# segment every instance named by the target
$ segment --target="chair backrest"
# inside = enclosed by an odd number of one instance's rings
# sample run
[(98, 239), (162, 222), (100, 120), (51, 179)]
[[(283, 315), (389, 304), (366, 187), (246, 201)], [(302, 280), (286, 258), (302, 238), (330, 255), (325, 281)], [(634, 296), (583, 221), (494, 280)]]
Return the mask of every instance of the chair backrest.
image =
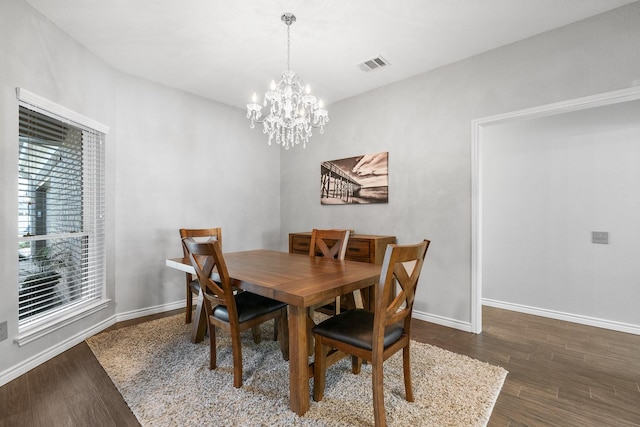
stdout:
[(309, 252), (309, 256), (316, 256), (320, 252), (325, 257), (331, 257), (337, 259), (344, 260), (346, 252), (348, 240), (350, 234), (350, 230), (327, 230), (313, 229), (310, 243)]
[(192, 229), (187, 229), (183, 228), (179, 229), (180, 236), (183, 243), (182, 245), (184, 257), (187, 258), (189, 255), (187, 248), (184, 243), (184, 238), (188, 237), (192, 239), (197, 242), (201, 242), (217, 240), (222, 245), (222, 234), (221, 227), (214, 227), (216, 228)]
[(199, 280), (200, 285), (203, 290), (204, 300), (207, 309), (207, 313), (211, 313), (213, 308), (218, 305), (222, 305), (226, 306), (229, 314), (230, 323), (238, 322), (238, 318), (233, 289), (219, 241), (215, 240), (203, 242), (197, 242), (193, 238), (187, 237), (182, 239), (183, 245), (188, 249), (188, 256)]
[[(377, 339), (383, 340), (385, 326), (395, 323), (402, 322), (406, 333), (410, 331), (411, 317), (418, 281), (429, 245), (431, 241), (425, 239), (422, 243), (411, 245), (388, 244), (382, 266), (379, 282), (376, 289), (375, 304), (374, 336), (373, 343), (375, 349)], [(396, 282), (399, 287), (397, 295), (391, 300)]]

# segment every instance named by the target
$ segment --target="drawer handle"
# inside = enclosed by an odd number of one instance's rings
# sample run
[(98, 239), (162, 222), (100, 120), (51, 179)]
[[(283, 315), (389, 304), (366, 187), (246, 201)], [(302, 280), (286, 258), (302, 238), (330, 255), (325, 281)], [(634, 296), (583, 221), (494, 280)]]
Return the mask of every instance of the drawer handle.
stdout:
[(360, 251), (360, 248), (348, 248), (349, 251), (353, 251), (358, 252)]

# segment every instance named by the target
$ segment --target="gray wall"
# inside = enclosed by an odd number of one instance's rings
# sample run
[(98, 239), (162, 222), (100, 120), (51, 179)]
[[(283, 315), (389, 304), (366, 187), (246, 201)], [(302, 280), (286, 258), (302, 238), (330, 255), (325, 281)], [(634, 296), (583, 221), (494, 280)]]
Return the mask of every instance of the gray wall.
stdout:
[[(525, 310), (538, 309), (565, 315), (576, 315), (595, 320), (600, 319), (640, 327), (640, 311), (637, 307), (640, 296), (640, 223), (640, 100), (613, 105), (490, 126), (483, 128), (483, 216), (483, 279), (483, 296), (496, 304), (510, 304)], [(591, 231), (609, 231), (609, 245), (595, 244), (591, 242)]]
[[(312, 141), (306, 151), (296, 150), (282, 157), (282, 206), (296, 206), (295, 210), (283, 208), (282, 223), (283, 233), (310, 229), (314, 226), (349, 227), (359, 232), (396, 235), (400, 243), (415, 242), (425, 237), (432, 240), (423, 273), (415, 307), (418, 317), (469, 329), (471, 312), (471, 120), (478, 118), (629, 87), (640, 78), (640, 3), (634, 4), (482, 54), (329, 106), (331, 119), (324, 135)], [(321, 161), (368, 153), (378, 151), (389, 151), (389, 204), (381, 206), (321, 206), (319, 200), (319, 165)]]
[[(114, 128), (115, 116), (115, 73), (76, 42), (52, 26), (49, 22), (33, 11), (29, 5), (19, 0), (0, 1), (0, 130), (1, 134), (0, 147), (0, 229), (0, 321), (8, 320), (9, 339), (0, 343), (0, 374), (16, 364), (50, 351), (52, 347), (78, 334), (91, 325), (97, 323), (114, 314), (114, 308), (100, 312), (22, 347), (15, 345), (12, 339), (17, 333), (17, 264), (16, 260), (17, 228), (17, 203), (18, 107), (15, 87), (22, 87)], [(110, 298), (115, 298), (115, 287), (112, 279), (107, 292)], [(108, 238), (112, 250), (114, 239)], [(108, 153), (113, 160), (113, 149)], [(111, 277), (114, 269), (110, 266)]]
[(116, 156), (115, 185), (115, 280), (117, 292), (117, 313), (157, 306), (184, 299), (183, 274), (167, 268), (164, 263), (166, 258), (182, 255), (177, 229), (221, 226), (223, 230), (223, 244), (225, 251), (265, 248), (278, 248), (280, 244), (280, 196), (279, 153), (266, 145), (261, 130), (251, 130), (243, 111), (174, 90), (168, 89), (120, 74), (117, 80), (117, 115), (118, 133), (115, 143)]
[[(267, 146), (260, 131), (250, 130), (243, 111), (128, 76), (114, 70), (48, 21), (22, 0), (3, 0), (0, 4), (0, 224), (0, 321), (8, 320), (9, 339), (0, 342), (0, 384), (84, 339), (86, 334), (119, 318), (136, 316), (178, 305), (184, 298), (183, 275), (164, 266), (164, 258), (182, 255), (177, 233), (180, 227), (222, 226), (225, 250), (238, 250), (261, 247), (278, 249), (281, 244), (280, 217), (280, 153)], [(14, 344), (12, 339), (17, 333), (17, 188), (18, 110), (15, 87), (21, 87), (110, 127), (107, 137), (107, 297), (112, 300), (108, 308), (21, 347)]]

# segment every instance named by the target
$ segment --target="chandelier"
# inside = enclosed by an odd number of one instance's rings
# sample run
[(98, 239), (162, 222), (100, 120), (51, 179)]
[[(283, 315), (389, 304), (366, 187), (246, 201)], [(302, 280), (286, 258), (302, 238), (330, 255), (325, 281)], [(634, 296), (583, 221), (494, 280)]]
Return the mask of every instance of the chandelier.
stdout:
[(290, 26), (297, 20), (294, 14), (286, 13), (281, 16), (281, 20), (287, 25), (287, 70), (283, 72), (278, 82), (272, 81), (270, 88), (265, 94), (263, 103), (265, 107), (270, 104), (269, 114), (262, 119), (261, 106), (257, 102), (257, 97), (254, 92), (251, 103), (247, 104), (247, 118), (251, 119), (250, 128), (254, 128), (256, 123), (263, 123), (263, 133), (269, 135), (269, 145), (274, 141), (287, 149), (301, 143), (304, 148), (312, 135), (312, 128), (320, 128), (320, 133), (324, 133), (324, 126), (329, 120), (328, 113), (321, 100), (317, 101), (315, 96), (311, 95), (310, 85), (305, 86), (296, 73), (290, 69)]

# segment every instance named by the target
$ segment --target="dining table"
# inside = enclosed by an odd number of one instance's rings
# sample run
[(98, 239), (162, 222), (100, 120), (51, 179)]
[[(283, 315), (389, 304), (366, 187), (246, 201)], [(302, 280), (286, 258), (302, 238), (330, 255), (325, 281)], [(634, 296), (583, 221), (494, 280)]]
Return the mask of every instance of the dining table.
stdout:
[[(307, 314), (310, 307), (360, 289), (370, 288), (373, 293), (378, 281), (381, 267), (375, 264), (267, 250), (261, 249), (224, 253), (225, 262), (234, 287), (283, 302), (288, 304), (289, 354), (289, 383), (290, 409), (300, 416), (306, 413), (310, 406), (309, 380), (314, 372), (310, 368), (308, 347), (310, 338), (308, 334)], [(199, 294), (191, 341), (201, 341), (206, 333), (207, 324), (202, 295)], [(188, 273), (196, 274), (188, 258), (166, 258), (166, 266)]]

